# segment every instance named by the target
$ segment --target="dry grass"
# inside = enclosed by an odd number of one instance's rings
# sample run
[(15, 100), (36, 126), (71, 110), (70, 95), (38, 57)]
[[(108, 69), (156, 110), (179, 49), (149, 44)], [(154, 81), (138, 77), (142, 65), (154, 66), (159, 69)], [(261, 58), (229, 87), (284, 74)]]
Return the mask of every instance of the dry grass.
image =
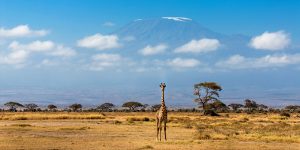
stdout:
[(285, 117), (278, 114), (224, 114), (220, 117), (211, 117), (201, 116), (197, 113), (169, 113), (168, 134), (168, 142), (158, 142), (155, 140), (156, 136), (155, 121), (154, 119), (155, 113), (106, 113), (102, 114), (96, 113), (58, 113), (2, 113), (0, 118), (0, 149), (137, 149), (141, 150), (148, 149), (298, 149), (300, 146), (300, 118), (295, 114), (291, 114), (291, 117)]
[(70, 119), (106, 119), (104, 118), (106, 117), (99, 113), (82, 113), (74, 112), (70, 113), (64, 112), (54, 113), (56, 112), (39, 112), (35, 113), (27, 112), (16, 112), (14, 113), (5, 113), (0, 116), (0, 120), (51, 120)]

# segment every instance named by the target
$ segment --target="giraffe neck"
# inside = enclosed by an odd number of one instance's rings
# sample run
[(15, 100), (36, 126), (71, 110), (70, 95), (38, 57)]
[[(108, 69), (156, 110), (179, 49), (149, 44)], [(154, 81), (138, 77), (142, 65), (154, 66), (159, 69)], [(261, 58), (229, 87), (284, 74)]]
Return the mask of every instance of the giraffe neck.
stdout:
[(162, 89), (162, 93), (161, 102), (161, 106), (164, 107), (165, 107), (164, 94), (164, 89)]

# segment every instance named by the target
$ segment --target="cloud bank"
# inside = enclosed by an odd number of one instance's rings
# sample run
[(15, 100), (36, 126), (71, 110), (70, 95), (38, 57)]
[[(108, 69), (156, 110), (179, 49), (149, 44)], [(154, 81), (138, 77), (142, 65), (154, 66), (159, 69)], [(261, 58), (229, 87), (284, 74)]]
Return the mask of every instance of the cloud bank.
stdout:
[(44, 36), (48, 34), (49, 32), (46, 30), (35, 30), (29, 29), (31, 28), (27, 25), (20, 25), (13, 28), (9, 29), (4, 28), (0, 28), (0, 38), (16, 38), (27, 37)]
[(216, 65), (217, 67), (227, 69), (253, 69), (266, 68), (283, 67), (289, 65), (299, 64), (300, 62), (300, 54), (285, 54), (277, 55), (279, 54), (275, 55), (267, 55), (262, 57), (254, 58), (249, 58), (239, 55), (234, 55), (225, 60), (217, 62)]
[(185, 59), (178, 57), (176, 58), (175, 58), (171, 60), (167, 61), (167, 64), (173, 68), (177, 69), (192, 68), (198, 66), (200, 63), (201, 62), (196, 59), (192, 59), (192, 58)]
[(165, 52), (165, 50), (169, 47), (165, 44), (161, 44), (154, 46), (148, 45), (144, 48), (140, 50), (139, 51), (140, 54), (145, 56), (152, 55), (160, 54)]
[(217, 50), (220, 46), (221, 45), (219, 41), (220, 40), (215, 39), (211, 39), (203, 38), (205, 39), (196, 40), (192, 40), (189, 42), (175, 49), (174, 53), (205, 53)]
[(289, 35), (286, 32), (282, 31), (278, 31), (276, 32), (265, 32), (262, 34), (258, 36), (252, 38), (250, 42), (250, 47), (255, 48), (253, 49), (266, 50), (275, 51), (282, 50), (288, 47), (290, 43), (291, 39), (290, 41)]
[(79, 47), (88, 48), (92, 48), (100, 50), (105, 50), (110, 49), (122, 47), (121, 46), (120, 42), (119, 44), (119, 39), (117, 35), (108, 35), (96, 34), (94, 35), (85, 37), (77, 42), (77, 44)]

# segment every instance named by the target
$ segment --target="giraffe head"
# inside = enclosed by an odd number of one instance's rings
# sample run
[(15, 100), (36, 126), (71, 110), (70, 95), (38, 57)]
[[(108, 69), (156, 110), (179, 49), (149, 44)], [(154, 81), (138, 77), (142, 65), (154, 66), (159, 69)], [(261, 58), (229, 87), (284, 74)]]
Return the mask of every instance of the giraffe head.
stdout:
[(162, 90), (164, 90), (166, 86), (166, 84), (165, 83), (161, 83), (160, 86)]

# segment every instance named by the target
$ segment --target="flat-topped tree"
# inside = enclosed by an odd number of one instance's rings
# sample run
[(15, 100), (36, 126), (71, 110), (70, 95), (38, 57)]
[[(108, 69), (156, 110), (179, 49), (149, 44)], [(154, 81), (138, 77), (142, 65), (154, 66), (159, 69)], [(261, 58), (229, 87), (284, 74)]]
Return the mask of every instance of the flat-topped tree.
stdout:
[(268, 106), (267, 106), (263, 104), (258, 104), (257, 106), (259, 110), (264, 110), (268, 109)]
[(51, 111), (55, 110), (55, 109), (58, 107), (52, 104), (48, 105), (47, 108)]
[(138, 102), (130, 101), (132, 102), (125, 102), (122, 106), (122, 107), (126, 107), (130, 109), (132, 111), (133, 111), (137, 108), (139, 107), (143, 107), (144, 105)]
[(252, 111), (258, 107), (258, 104), (253, 100), (247, 99), (244, 101), (245, 103), (244, 107), (249, 109), (248, 110), (248, 111)]
[(14, 111), (17, 109), (15, 108), (21, 107), (25, 107), (23, 105), (17, 102), (11, 101), (6, 103), (5, 102), (4, 106), (9, 107), (10, 111)]
[(219, 100), (219, 94), (218, 92), (222, 90), (222, 87), (215, 82), (203, 82), (194, 85), (194, 95), (198, 97), (197, 98), (193, 100), (200, 105), (204, 111), (204, 114), (207, 109), (207, 103), (211, 101), (215, 101)]
[(231, 107), (234, 111), (236, 111), (240, 108), (244, 107), (244, 105), (236, 103), (232, 103), (227, 106)]
[(38, 105), (33, 103), (31, 103), (23, 105), (30, 111), (35, 111), (36, 109), (37, 107), (38, 109)]
[(108, 111), (112, 109), (114, 106), (115, 108), (115, 105), (111, 103), (104, 103), (102, 104), (95, 109), (97, 109), (101, 111)]
[(289, 105), (287, 106), (283, 109), (288, 110), (291, 112), (293, 112), (297, 110), (300, 110), (300, 105)]
[(72, 111), (76, 112), (77, 111), (80, 109), (82, 109), (82, 105), (77, 103), (73, 104), (68, 107), (73, 110)]

